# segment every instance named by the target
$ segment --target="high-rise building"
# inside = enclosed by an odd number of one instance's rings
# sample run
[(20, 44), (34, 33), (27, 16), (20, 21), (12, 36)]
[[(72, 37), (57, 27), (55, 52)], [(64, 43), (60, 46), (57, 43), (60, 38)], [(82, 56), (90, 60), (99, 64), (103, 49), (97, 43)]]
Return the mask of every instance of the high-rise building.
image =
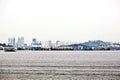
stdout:
[(32, 39), (32, 44), (37, 43), (37, 39), (35, 38)]
[(44, 41), (43, 43), (43, 47), (46, 48), (51, 48), (52, 46), (52, 41), (50, 40), (48, 41)]
[(12, 38), (8, 38), (8, 45), (15, 47), (15, 38), (14, 37)]
[(61, 42), (60, 41), (56, 41), (56, 46), (60, 46), (61, 44)]
[(51, 48), (52, 46), (52, 41), (50, 41), (52, 40), (48, 41), (48, 47)]
[(42, 45), (41, 40), (39, 43), (36, 38), (33, 38), (32, 40), (31, 47), (42, 47)]
[(17, 48), (24, 48), (24, 37), (18, 37)]

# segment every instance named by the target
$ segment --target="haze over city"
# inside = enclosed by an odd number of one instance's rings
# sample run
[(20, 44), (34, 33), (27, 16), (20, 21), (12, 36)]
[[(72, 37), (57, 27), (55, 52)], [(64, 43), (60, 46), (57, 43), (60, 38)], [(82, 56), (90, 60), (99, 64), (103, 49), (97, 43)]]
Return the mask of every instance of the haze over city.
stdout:
[(62, 0), (58, 1), (54, 0), (0, 0), (0, 42), (7, 42), (9, 36), (10, 37), (15, 37), (24, 36), (26, 42), (30, 42), (31, 39), (35, 37), (36, 38), (40, 40), (50, 40), (57, 41), (55, 40), (77, 41), (81, 41), (81, 42), (89, 40), (95, 40), (114, 41), (120, 41), (120, 35), (119, 37), (120, 31), (120, 1), (118, 0)]

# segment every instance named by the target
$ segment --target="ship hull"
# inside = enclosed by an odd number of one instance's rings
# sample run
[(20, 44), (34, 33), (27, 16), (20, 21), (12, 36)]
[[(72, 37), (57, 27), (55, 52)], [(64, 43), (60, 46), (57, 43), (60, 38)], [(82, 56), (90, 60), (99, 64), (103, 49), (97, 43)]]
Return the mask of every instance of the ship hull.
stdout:
[(4, 47), (4, 51), (7, 52), (15, 52), (17, 50), (13, 47)]

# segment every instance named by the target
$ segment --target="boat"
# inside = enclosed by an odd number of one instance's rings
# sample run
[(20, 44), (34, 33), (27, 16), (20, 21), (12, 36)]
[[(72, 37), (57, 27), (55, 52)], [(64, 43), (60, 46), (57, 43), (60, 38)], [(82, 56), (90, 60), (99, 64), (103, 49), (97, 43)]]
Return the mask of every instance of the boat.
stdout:
[(3, 50), (3, 48), (4, 47), (0, 46), (0, 50)]
[(15, 52), (16, 51), (15, 47), (4, 47), (4, 51), (7, 52)]

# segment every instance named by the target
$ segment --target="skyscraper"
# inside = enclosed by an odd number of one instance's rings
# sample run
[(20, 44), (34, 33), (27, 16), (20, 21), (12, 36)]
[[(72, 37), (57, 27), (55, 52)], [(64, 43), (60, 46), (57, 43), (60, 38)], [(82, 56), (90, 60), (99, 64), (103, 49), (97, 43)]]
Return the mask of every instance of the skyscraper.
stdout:
[(31, 47), (42, 47), (42, 45), (41, 40), (39, 43), (36, 38), (33, 38), (32, 40)]
[(37, 43), (37, 39), (35, 38), (32, 39), (32, 44)]
[(50, 41), (52, 40), (48, 41), (48, 47), (51, 48), (52, 46), (52, 41)]
[(24, 48), (24, 37), (18, 37), (17, 48)]
[(56, 41), (56, 46), (60, 46), (61, 44), (61, 42), (60, 41)]
[(15, 38), (14, 37), (12, 38), (8, 38), (8, 45), (15, 47)]

